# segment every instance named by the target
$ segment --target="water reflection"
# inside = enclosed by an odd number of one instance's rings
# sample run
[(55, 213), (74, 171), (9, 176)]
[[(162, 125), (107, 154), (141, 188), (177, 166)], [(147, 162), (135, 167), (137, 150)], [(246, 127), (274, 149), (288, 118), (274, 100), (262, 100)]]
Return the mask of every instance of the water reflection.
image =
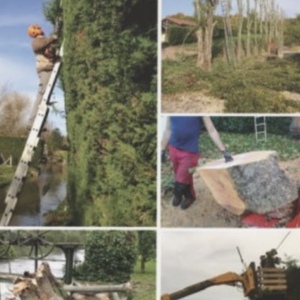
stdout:
[[(10, 224), (12, 226), (40, 226), (45, 224), (44, 216), (46, 213), (57, 208), (60, 202), (66, 198), (66, 178), (63, 164), (57, 164), (49, 163), (40, 165), (40, 171), (38, 176), (28, 176), (21, 192), (16, 209)], [(4, 212), (4, 201), (8, 187), (0, 189), (0, 199), (2, 199), (0, 206), (0, 210)]]

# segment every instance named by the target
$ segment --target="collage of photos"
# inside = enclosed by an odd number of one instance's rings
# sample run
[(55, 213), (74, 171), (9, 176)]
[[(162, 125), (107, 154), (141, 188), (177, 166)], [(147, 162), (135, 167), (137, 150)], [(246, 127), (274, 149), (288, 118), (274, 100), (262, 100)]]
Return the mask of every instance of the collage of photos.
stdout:
[(292, 0), (13, 0), (1, 3), (0, 16), (0, 300), (217, 300), (300, 300), (300, 131), (300, 3)]

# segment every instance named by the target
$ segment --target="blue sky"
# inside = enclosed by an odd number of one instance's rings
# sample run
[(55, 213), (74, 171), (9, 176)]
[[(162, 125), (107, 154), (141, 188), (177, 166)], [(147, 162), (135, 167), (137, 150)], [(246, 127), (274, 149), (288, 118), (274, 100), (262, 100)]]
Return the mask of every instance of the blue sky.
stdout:
[[(7, 85), (10, 89), (28, 96), (33, 103), (38, 87), (38, 78), (35, 67), (35, 57), (31, 49), (31, 39), (27, 34), (27, 29), (30, 24), (36, 23), (41, 25), (47, 35), (51, 33), (52, 29), (52, 25), (46, 21), (43, 12), (43, 3), (48, 2), (45, 0), (14, 0), (6, 1), (2, 0), (0, 12), (0, 89), (3, 85)], [(51, 113), (48, 119), (53, 127), (57, 127), (63, 132), (65, 132), (65, 120)], [(57, 106), (62, 111), (64, 107), (62, 91), (57, 88), (54, 91), (55, 101), (58, 101)]]
[[(161, 0), (162, 2), (162, 17), (163, 17), (175, 14), (179, 12), (185, 13), (185, 14), (189, 15), (193, 15), (194, 13), (194, 7), (193, 5), (194, 1), (192, 0)], [(277, 2), (284, 11), (287, 17), (295, 17), (295, 15), (300, 14), (300, 1), (292, 0), (277, 0)], [(234, 6), (236, 2), (235, 0), (234, 0), (232, 2)]]

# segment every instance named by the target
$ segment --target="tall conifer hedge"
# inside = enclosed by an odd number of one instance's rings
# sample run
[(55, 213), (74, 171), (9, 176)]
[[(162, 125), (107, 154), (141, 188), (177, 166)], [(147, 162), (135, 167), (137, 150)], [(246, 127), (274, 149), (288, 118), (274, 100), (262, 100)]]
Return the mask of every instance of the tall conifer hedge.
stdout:
[(68, 200), (74, 210), (74, 225), (127, 226), (151, 226), (155, 224), (156, 208), (156, 110), (157, 22), (157, 0), (63, 0), (63, 33), (64, 37), (63, 82), (65, 93), (68, 138), (70, 143), (68, 171)]

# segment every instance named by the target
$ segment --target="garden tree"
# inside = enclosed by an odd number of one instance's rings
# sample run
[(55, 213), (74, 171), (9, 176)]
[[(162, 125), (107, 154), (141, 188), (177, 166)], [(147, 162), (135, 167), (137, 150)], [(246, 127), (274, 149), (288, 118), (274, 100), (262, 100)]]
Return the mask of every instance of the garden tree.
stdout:
[[(65, 92), (67, 127), (70, 149), (68, 161), (68, 200), (74, 212), (74, 223), (89, 225), (114, 225), (125, 226), (140, 225), (149, 226), (154, 224), (156, 215), (156, 73), (157, 51), (157, 0), (151, 0), (93, 0), (89, 1), (81, 0), (63, 0), (63, 19), (64, 51), (62, 85)], [(58, 9), (54, 4), (49, 9)]]
[(237, 0), (238, 13), (239, 19), (238, 29), (237, 46), (237, 61), (239, 61), (241, 60), (242, 52), (242, 33), (244, 16), (243, 15), (244, 11), (244, 7), (243, 0)]
[(29, 98), (26, 96), (12, 90), (6, 85), (5, 85), (0, 88), (0, 135), (7, 136), (14, 136), (19, 135), (24, 133), (25, 127), (25, 119), (27, 110), (29, 106)]
[(294, 45), (298, 45), (300, 40), (300, 15), (297, 15), (296, 18), (287, 19), (285, 23), (284, 32), (284, 44), (289, 46)]
[(287, 300), (298, 300), (300, 297), (300, 284), (299, 286), (300, 278), (300, 267), (298, 262), (299, 261), (288, 256), (284, 259), (287, 263), (287, 281), (288, 285), (287, 296)]
[(197, 23), (196, 35), (197, 37), (197, 66), (202, 69), (207, 70), (211, 70), (212, 58), (213, 31), (216, 24), (214, 20), (214, 13), (217, 6), (219, 2), (218, 0), (194, 0), (195, 12)]
[(145, 271), (146, 266), (146, 262), (151, 259), (155, 259), (156, 255), (156, 232), (152, 231), (138, 231), (138, 246), (139, 254), (141, 257), (141, 272), (144, 273)]
[(247, 7), (246, 11), (247, 15), (247, 36), (246, 51), (246, 55), (248, 58), (251, 54), (251, 50), (250, 46), (251, 40), (251, 30), (252, 22), (250, 5), (250, 0), (247, 0)]
[(85, 260), (83, 264), (79, 266), (76, 272), (76, 277), (82, 280), (97, 281), (108, 283), (123, 283), (129, 281), (135, 265), (138, 253), (137, 248), (137, 234), (132, 231), (93, 231), (88, 235), (85, 247)]
[(46, 139), (47, 147), (48, 145), (48, 150), (52, 153), (56, 150), (57, 150), (61, 148), (64, 142), (64, 138), (59, 129), (60, 128), (54, 128), (56, 129), (51, 130)]

